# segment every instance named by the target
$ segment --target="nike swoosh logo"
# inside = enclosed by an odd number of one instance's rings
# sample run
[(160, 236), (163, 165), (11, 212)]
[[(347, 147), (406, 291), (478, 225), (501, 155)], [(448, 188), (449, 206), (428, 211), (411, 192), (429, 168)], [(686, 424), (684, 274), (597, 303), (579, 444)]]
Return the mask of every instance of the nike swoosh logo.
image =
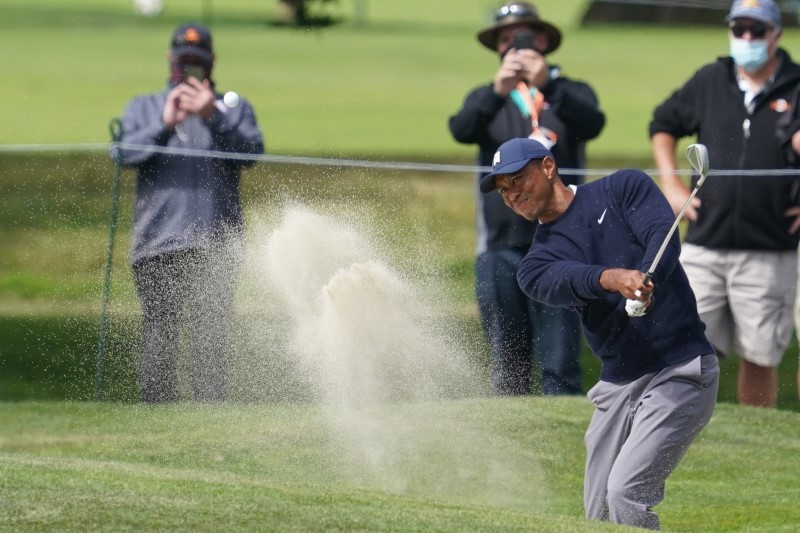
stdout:
[(606, 213), (607, 211), (607, 209), (605, 209), (602, 214), (601, 217), (597, 220), (598, 222), (598, 224), (602, 224), (603, 221)]

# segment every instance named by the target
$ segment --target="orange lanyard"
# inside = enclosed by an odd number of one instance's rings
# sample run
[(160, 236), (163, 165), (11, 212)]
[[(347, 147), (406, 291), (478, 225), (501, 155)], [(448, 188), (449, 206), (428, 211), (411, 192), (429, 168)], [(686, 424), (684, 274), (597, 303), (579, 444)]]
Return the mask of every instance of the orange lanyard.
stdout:
[(516, 88), (526, 105), (531, 116), (532, 128), (532, 132), (536, 132), (539, 128), (539, 117), (544, 105), (544, 98), (541, 92), (538, 89), (532, 97), (529, 88), (525, 82), (520, 81)]

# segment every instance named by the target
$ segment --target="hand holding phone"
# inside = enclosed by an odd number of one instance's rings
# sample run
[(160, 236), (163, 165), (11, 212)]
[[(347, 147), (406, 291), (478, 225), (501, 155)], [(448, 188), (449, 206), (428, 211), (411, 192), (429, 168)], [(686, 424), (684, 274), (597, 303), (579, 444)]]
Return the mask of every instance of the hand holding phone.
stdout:
[(199, 81), (203, 82), (206, 78), (206, 69), (203, 65), (195, 64), (188, 63), (183, 65), (182, 69), (183, 75), (183, 81), (185, 82), (190, 78), (188, 77), (193, 77)]
[(527, 28), (517, 29), (512, 35), (513, 45), (517, 52), (524, 51), (522, 54), (517, 54), (521, 63), (520, 75), (523, 76), (525, 82), (530, 86), (541, 88), (550, 80), (549, 69), (545, 58), (534, 46), (534, 42), (536, 35), (535, 31)]
[(191, 114), (195, 114), (206, 120), (210, 119), (214, 113), (215, 105), (215, 95), (208, 80), (199, 81), (193, 77), (189, 77), (185, 83), (180, 86), (183, 90), (180, 97), (180, 108)]
[(164, 107), (162, 111), (162, 120), (167, 128), (174, 129), (188, 117), (188, 112), (181, 107), (181, 96), (184, 91), (183, 85), (176, 85), (168, 93)]
[(513, 47), (517, 50), (529, 49), (533, 49), (534, 34), (533, 30), (527, 29), (519, 29), (513, 33)]

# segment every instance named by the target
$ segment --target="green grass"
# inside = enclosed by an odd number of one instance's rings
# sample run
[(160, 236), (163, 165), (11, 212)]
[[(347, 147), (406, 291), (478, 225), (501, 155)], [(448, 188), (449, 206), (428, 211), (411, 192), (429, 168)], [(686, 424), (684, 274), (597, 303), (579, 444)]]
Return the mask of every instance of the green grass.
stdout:
[[(228, 530), (505, 531), (612, 531), (622, 529), (582, 521), (583, 434), (592, 410), (586, 399), (517, 398), (374, 406), (364, 417), (379, 417), (387, 423), (358, 438), (344, 426), (337, 426), (324, 409), (303, 405), (154, 406), (77, 403), (5, 403), (0, 411), (0, 489), (7, 496), (0, 500), (0, 528), (17, 531), (64, 530)], [(792, 531), (800, 517), (795, 501), (800, 493), (794, 462), (800, 440), (798, 414), (722, 405), (667, 484), (666, 500), (657, 508), (666, 531)], [(387, 452), (376, 461), (375, 449)]]
[[(343, 0), (331, 12), (345, 21), (337, 26), (312, 30), (273, 25), (277, 0), (258, 2), (229, 0), (214, 2), (209, 24), (213, 27), (218, 56), (217, 78), (222, 90), (234, 89), (253, 102), (267, 137), (268, 151), (282, 154), (409, 158), (431, 160), (472, 159), (474, 148), (455, 144), (446, 129), (447, 118), (457, 110), (468, 90), (493, 78), (498, 58), (479, 46), (473, 35), (484, 26), (495, 2), (484, 0), (445, 0), (369, 1), (366, 25), (354, 21), (354, 0)], [(0, 94), (5, 110), (0, 144), (108, 141), (107, 121), (120, 113), (133, 94), (161, 89), (166, 77), (166, 50), (170, 31), (180, 21), (203, 18), (203, 1), (171, 0), (161, 18), (144, 19), (133, 14), (128, 0), (110, 0), (106, 2), (43, 0), (34, 3), (21, 0), (2, 0), (0, 46), (7, 51)], [(565, 44), (550, 58), (564, 68), (565, 75), (591, 81), (609, 118), (601, 137), (589, 145), (594, 161), (621, 156), (640, 165), (651, 166), (647, 127), (652, 109), (701, 65), (728, 51), (724, 28), (582, 27), (578, 24), (587, 2), (575, 0), (545, 0), (537, 3), (543, 15), (563, 28)], [(800, 32), (786, 28), (783, 43), (790, 50), (799, 48)]]

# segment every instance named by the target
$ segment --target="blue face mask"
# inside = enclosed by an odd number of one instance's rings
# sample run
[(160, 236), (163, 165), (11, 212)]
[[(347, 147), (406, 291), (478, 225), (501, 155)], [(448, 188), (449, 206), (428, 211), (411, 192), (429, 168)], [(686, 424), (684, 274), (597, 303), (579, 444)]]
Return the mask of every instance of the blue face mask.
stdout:
[(749, 72), (754, 72), (761, 68), (768, 60), (768, 43), (766, 39), (750, 41), (744, 39), (730, 38), (730, 54), (736, 64)]

